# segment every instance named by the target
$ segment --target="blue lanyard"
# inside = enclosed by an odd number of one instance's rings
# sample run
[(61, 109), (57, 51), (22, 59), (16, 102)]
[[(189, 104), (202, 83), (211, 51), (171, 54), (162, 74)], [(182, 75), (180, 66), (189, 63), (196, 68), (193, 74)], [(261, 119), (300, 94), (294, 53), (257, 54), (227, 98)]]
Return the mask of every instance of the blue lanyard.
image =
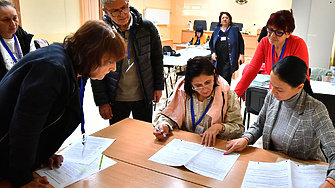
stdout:
[[(127, 52), (127, 54), (128, 64), (130, 60), (129, 49), (131, 41), (132, 35), (133, 31), (132, 33), (133, 29), (133, 26), (131, 26), (130, 29), (130, 35), (128, 43)], [(120, 32), (118, 33), (122, 36)]]
[(193, 130), (194, 130), (196, 126), (200, 123), (209, 109), (210, 106), (213, 100), (213, 97), (211, 97), (211, 99), (205, 110), (199, 120), (195, 123), (194, 109), (193, 102), (193, 98), (191, 95), (191, 108), (192, 124)]
[[(287, 41), (287, 37), (286, 39), (282, 49), (280, 56), (278, 61), (282, 59), (286, 46)], [(274, 63), (274, 45), (272, 45), (272, 66)]]
[(195, 43), (200, 45), (200, 39), (201, 38), (197, 37), (197, 42)]
[(85, 122), (84, 115), (83, 106), (84, 90), (83, 82), (83, 78), (81, 76), (80, 92), (79, 90), (80, 94), (80, 97), (81, 107), (83, 115), (82, 121), (81, 124), (81, 131), (83, 135), (85, 134), (85, 130), (84, 126)]
[[(2, 44), (5, 48), (15, 63), (19, 62), (17, 60), (7, 45), (1, 36), (0, 35), (0, 39)], [(21, 57), (21, 56), (18, 42), (15, 35), (13, 35), (15, 43), (16, 48), (18, 53), (19, 59), (20, 61)]]
[(226, 32), (230, 27), (229, 25), (223, 33), (221, 37), (219, 34), (222, 28), (222, 27), (221, 25), (220, 30), (218, 34), (219, 39), (220, 38), (223, 37)]

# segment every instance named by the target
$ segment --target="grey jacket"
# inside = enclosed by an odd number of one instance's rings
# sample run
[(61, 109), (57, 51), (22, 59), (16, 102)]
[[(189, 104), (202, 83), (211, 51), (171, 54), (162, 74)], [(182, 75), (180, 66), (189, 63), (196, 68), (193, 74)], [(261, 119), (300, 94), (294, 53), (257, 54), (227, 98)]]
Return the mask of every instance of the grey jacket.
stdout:
[[(335, 179), (335, 130), (328, 114), (328, 112), (324, 104), (310, 96), (302, 89), (302, 94), (298, 100), (286, 131), (283, 137), (283, 152), (287, 155), (305, 160), (316, 160), (326, 162), (326, 155), (329, 165), (327, 176)], [(259, 137), (263, 136), (263, 149), (270, 149), (271, 135), (272, 130), (277, 118), (278, 112), (282, 102), (277, 100), (269, 91), (256, 122), (242, 135), (249, 137), (250, 139), (249, 145), (255, 143)]]

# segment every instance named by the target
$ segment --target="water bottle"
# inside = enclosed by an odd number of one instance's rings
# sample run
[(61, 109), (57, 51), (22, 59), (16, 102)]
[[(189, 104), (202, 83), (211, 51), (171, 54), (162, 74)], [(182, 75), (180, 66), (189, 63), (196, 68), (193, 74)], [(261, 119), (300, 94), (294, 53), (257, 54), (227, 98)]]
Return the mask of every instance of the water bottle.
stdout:
[(188, 51), (189, 46), (189, 42), (186, 42), (186, 49), (185, 47), (186, 51)]
[(335, 86), (335, 67), (332, 71), (331, 84), (333, 86)]

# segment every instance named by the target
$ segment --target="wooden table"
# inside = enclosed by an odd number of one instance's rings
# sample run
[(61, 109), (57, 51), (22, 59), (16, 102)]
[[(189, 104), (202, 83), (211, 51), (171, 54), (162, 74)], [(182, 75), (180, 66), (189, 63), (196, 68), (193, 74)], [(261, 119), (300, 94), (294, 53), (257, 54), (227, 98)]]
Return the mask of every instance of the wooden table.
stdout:
[[(113, 159), (120, 160), (131, 164), (162, 173), (162, 174), (198, 184), (203, 186), (216, 187), (240, 187), (242, 183), (247, 166), (249, 161), (272, 162), (277, 162), (278, 157), (294, 159), (293, 158), (280, 153), (252, 147), (249, 146), (240, 153), (241, 155), (231, 170), (223, 181), (221, 181), (205, 177), (192, 172), (183, 167), (172, 167), (147, 160), (154, 154), (172, 140), (176, 138), (197, 143), (200, 143), (201, 139), (199, 135), (192, 133), (179, 130), (174, 130), (172, 134), (168, 136), (168, 139), (160, 140), (155, 139), (154, 135), (152, 134), (153, 130), (152, 124), (132, 119), (126, 119), (120, 122), (93, 134), (93, 136), (97, 136), (109, 138), (116, 138), (116, 140), (105, 152), (105, 154)], [(218, 139), (215, 147), (222, 149), (226, 149), (226, 141)]]
[[(156, 188), (163, 187), (161, 188), (178, 187), (202, 187), (202, 186), (170, 176), (148, 169), (140, 167), (118, 160), (113, 159), (118, 163), (110, 167), (92, 175), (67, 187), (68, 188), (86, 188), (97, 187), (101, 188), (120, 187), (137, 187)], [(0, 180), (0, 187), (3, 188), (12, 188), (12, 187), (8, 180)], [(35, 173), (33, 173), (35, 177), (39, 176)], [(49, 183), (48, 187), (53, 188)]]
[[(157, 140), (153, 134), (153, 128), (151, 123), (144, 122), (127, 118), (124, 120), (108, 127), (91, 135), (108, 138), (114, 138), (117, 140), (105, 151), (105, 155), (118, 162), (118, 163), (108, 168), (69, 186), (71, 188), (80, 187), (222, 187), (233, 188), (241, 186), (249, 161), (272, 162), (277, 162), (277, 157), (295, 159), (280, 153), (248, 146), (243, 151), (238, 159), (224, 180), (221, 181), (205, 177), (192, 172), (183, 167), (173, 167), (149, 161), (148, 159), (172, 140), (176, 138), (197, 143), (200, 143), (201, 137), (196, 134), (179, 130), (174, 130), (172, 134), (168, 136), (168, 139), (161, 140)], [(215, 148), (226, 149), (226, 140), (217, 140)], [(10, 187), (8, 180), (0, 180), (0, 187)]]

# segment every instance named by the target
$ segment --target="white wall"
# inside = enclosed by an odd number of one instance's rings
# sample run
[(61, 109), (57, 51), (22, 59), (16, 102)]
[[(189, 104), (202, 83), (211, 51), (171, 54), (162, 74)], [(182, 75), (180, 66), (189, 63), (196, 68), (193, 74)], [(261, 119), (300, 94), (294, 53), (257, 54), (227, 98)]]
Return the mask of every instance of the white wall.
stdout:
[(309, 56), (310, 67), (316, 67), (329, 68), (330, 64), (331, 55), (334, 36), (335, 26), (335, 2), (331, 0), (292, 0), (292, 7), (295, 19), (296, 29), (293, 34), (300, 36), (306, 41), (308, 48), (309, 52)]

